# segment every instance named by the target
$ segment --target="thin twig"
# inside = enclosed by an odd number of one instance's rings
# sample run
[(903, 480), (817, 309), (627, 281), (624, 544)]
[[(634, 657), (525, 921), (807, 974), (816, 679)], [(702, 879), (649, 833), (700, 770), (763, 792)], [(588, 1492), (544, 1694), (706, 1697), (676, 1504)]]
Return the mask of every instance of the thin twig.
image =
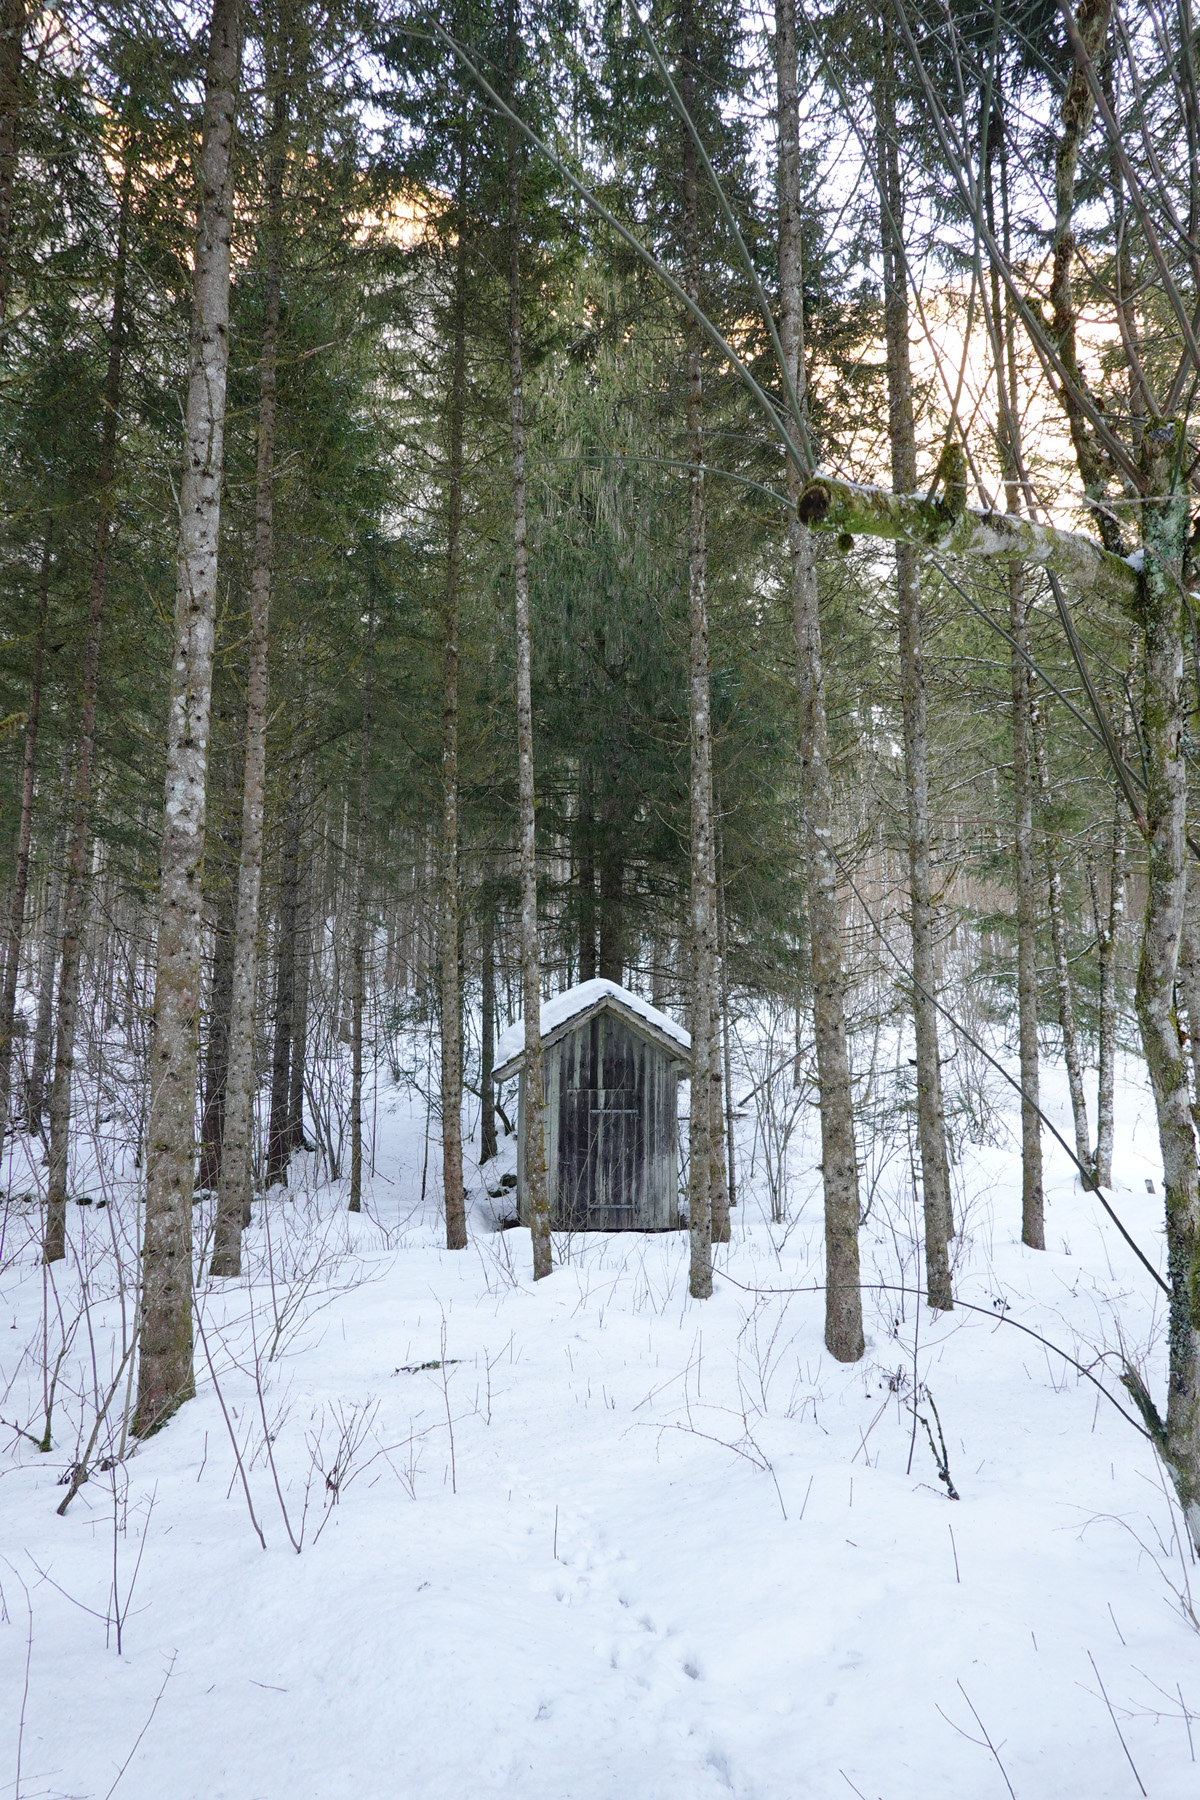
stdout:
[(1125, 1740), (1090, 1649), (1087, 1654), (1111, 1719), (1128, 1762), (1137, 1782), (1142, 1795), (1146, 1796), (1147, 1792), (1135, 1765)]
[(178, 1654), (177, 1650), (173, 1652), (161, 1686), (149, 1712), (148, 1716), (126, 1758), (106, 1795), (104, 1800), (110, 1800), (118, 1784), (133, 1758), (154, 1717), (167, 1685), (171, 1677)]

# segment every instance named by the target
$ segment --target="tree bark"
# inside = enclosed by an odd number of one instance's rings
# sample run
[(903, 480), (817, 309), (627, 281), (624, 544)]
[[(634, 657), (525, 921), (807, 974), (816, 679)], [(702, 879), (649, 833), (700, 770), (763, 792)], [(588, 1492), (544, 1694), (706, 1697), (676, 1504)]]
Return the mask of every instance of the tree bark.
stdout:
[(464, 411), (465, 407), (467, 275), (466, 246), (466, 124), (460, 134), (452, 331), (452, 355), (448, 412), (447, 539), (443, 616), (442, 814), (441, 852), (440, 965), (441, 1104), (444, 1214), (447, 1249), (467, 1247), (466, 1202), (463, 1173), (462, 1124), (462, 998), (460, 973), (459, 822), (459, 651)]
[[(1085, 69), (1074, 62), (1060, 106), (1061, 131), (1055, 153), (1055, 220), (1052, 273), (1049, 294), (1052, 313), (1051, 332), (1069, 378), (1056, 386), (1066, 417), (1083, 486), (1100, 534), (1109, 550), (1121, 551), (1121, 530), (1115, 517), (1103, 503), (1108, 471), (1078, 398), (1086, 386), (1078, 363), (1076, 337), (1077, 316), (1073, 292), (1073, 266), (1076, 248), (1074, 224), (1075, 188), (1079, 149), (1093, 120), (1095, 105)], [(1113, 0), (1081, 0), (1074, 19), (1090, 60), (1098, 62), (1107, 35)]]
[(723, 1061), (727, 1174), (726, 1188), (728, 1208), (737, 1207), (737, 1171), (735, 1150), (728, 966), (728, 927), (723, 870), (722, 879), (718, 886), (718, 945), (721, 968), (721, 1045)]
[(67, 812), (72, 784), (71, 771), (72, 753), (69, 745), (64, 751), (57, 801), (59, 817), (52, 850), (38, 971), (38, 1003), (27, 1105), (27, 1126), (30, 1133), (40, 1132), (46, 1105), (46, 1089), (54, 1043), (53, 1018), (55, 977), (61, 943), (62, 914), (65, 883), (64, 857), (67, 843)]
[(495, 1105), (493, 1079), (496, 1015), (495, 954), (495, 905), (490, 866), (486, 865), (482, 884), (480, 932), (481, 938), (481, 1086), (480, 1161), (486, 1162), (494, 1158), (497, 1152)]
[(36, 759), (51, 571), (52, 525), (48, 519), (44, 533), (39, 582), (39, 606), (31, 669), (29, 700), (26, 714), (16, 861), (0, 997), (0, 1144), (7, 1132), (10, 1116), (13, 1031), (24, 929), (32, 833)]
[(281, 311), (284, 144), (288, 100), (271, 47), (268, 51), (268, 84), (272, 87), (272, 142), (267, 161), (265, 219), (266, 259), (259, 381), (255, 507), (255, 545), (250, 587), (250, 623), (240, 855), (232, 958), (228, 1062), (223, 1149), (210, 1273), (215, 1277), (237, 1277), (241, 1271), (241, 1234), (250, 1215), (252, 1192), (251, 1160), (255, 1083), (254, 1038), (258, 932), (264, 833), (268, 684), (268, 632), (274, 564), (274, 482), (278, 337)]
[(1098, 1187), (1112, 1186), (1117, 1008), (1117, 952), (1125, 914), (1125, 806), (1120, 794), (1115, 798), (1109, 869), (1109, 896), (1106, 918), (1103, 922), (1093, 874), (1093, 901), (1099, 941), (1099, 983), (1097, 1135), (1094, 1176)]
[(4, 326), (11, 283), (10, 254), (14, 187), (16, 178), (23, 65), (23, 40), (27, 14), (25, 0), (0, 0), (0, 329)]
[(159, 1429), (194, 1391), (192, 1315), (192, 1223), (202, 867), (205, 841), (205, 786), (211, 697), (229, 330), (230, 245), (233, 205), (233, 140), (241, 45), (241, 0), (213, 0), (198, 173), (199, 199), (194, 271), (193, 322), (181, 493), (174, 659), (168, 725), (150, 1104), (147, 1134), (147, 1191), (142, 1261), (141, 1340), (134, 1432), (143, 1437)]
[[(289, 1156), (312, 1148), (304, 1134), (304, 1108), (311, 973), (313, 953), (313, 909), (314, 891), (311, 865), (302, 857), (303, 867), (298, 881), (292, 1037), (289, 1078), (289, 1095), (287, 1136)], [(312, 782), (310, 778), (305, 784), (306, 811), (311, 799)]]
[[(513, 570), (515, 613), (519, 810), (518, 821), (521, 904), (521, 961), (524, 1020), (525, 1139), (524, 1158), (526, 1204), (532, 1242), (534, 1280), (550, 1275), (552, 1260), (546, 1165), (540, 1013), (540, 970), (538, 936), (535, 801), (531, 677), (531, 650), (526, 503), (526, 462), (523, 389), (521, 275), (521, 164), (516, 132), (509, 131), (507, 183), (509, 242), (509, 379), (513, 524)], [(508, 81), (510, 95), (515, 96), (519, 34), (519, 0), (510, 0), (508, 15)]]
[(594, 816), (594, 775), (589, 763), (581, 761), (579, 776), (579, 818), (580, 850), (578, 862), (579, 918), (579, 978), (582, 983), (597, 977)]
[[(896, 551), (902, 714), (903, 718), (917, 1086), (917, 1120), (922, 1174), (927, 1296), (930, 1307), (949, 1311), (953, 1303), (948, 1251), (951, 1205), (936, 1000), (939, 985), (931, 872), (927, 714), (919, 556), (912, 546), (900, 543)], [(892, 479), (897, 492), (912, 492), (917, 486), (915, 426), (912, 401), (906, 261), (894, 91), (894, 43), (889, 14), (884, 14), (883, 69), (876, 90), (880, 190), (888, 202), (881, 209)]]
[(1142, 532), (1145, 552), (1141, 612), (1145, 646), (1142, 730), (1147, 769), (1147, 899), (1136, 992), (1137, 1015), (1156, 1106), (1166, 1194), (1166, 1234), (1170, 1290), (1168, 1400), (1165, 1421), (1158, 1417), (1140, 1380), (1127, 1370), (1127, 1383), (1141, 1406), (1172, 1479), (1194, 1545), (1200, 1550), (1200, 1194), (1186, 1060), (1175, 1015), (1174, 990), (1186, 895), (1185, 837), (1187, 806), (1186, 764), (1183, 752), (1181, 576), (1189, 509), (1179, 478), (1185, 455), (1182, 425), (1150, 420), (1143, 438)]
[(125, 144), (99, 467), (98, 474), (98, 514), (90, 577), (85, 655), (80, 697), (72, 818), (67, 864), (53, 1081), (50, 1100), (50, 1134), (47, 1213), (44, 1252), (47, 1263), (65, 1256), (68, 1156), (82, 937), (87, 890), (91, 805), (100, 654), (112, 518), (125, 331), (126, 281), (135, 148), (131, 138)]
[(599, 907), (599, 976), (620, 985), (623, 977), (626, 953), (624, 927), (625, 848), (622, 831), (622, 811), (619, 787), (619, 755), (609, 756), (600, 811)]
[(363, 1028), (366, 992), (366, 960), (369, 841), (368, 800), (374, 677), (375, 602), (372, 594), (368, 615), (368, 631), (360, 740), (360, 756), (356, 835), (352, 962), (352, 1034), (351, 1157), (349, 1211), (361, 1212), (363, 1153)]
[(209, 997), (197, 1190), (214, 1191), (219, 1184), (225, 1128), (229, 1060), (230, 1020), (233, 989), (236, 910), (235, 890), (228, 880), (219, 889), (215, 922), (213, 972)]
[[(1061, 843), (1056, 833), (1047, 829), (1044, 844), (1048, 889), (1048, 899), (1060, 1026), (1072, 1108), (1077, 1158), (1082, 1168), (1088, 1171), (1092, 1169), (1091, 1146), (1083, 1081), (1080, 1044), (1074, 1009), (1067, 946), (1067, 929), (1060, 863)], [(1038, 787), (1043, 810), (1053, 804), (1041, 708), (1034, 702), (1031, 721)]]
[[(703, 465), (703, 335), (691, 312), (685, 322), (685, 358), (688, 489), (687, 581), (689, 632), (690, 793), (691, 1062), (689, 1152), (690, 1294), (697, 1299), (711, 1296), (713, 1288), (711, 1247), (715, 1223), (712, 1204), (713, 1121), (712, 1112), (714, 928), (712, 761), (706, 550), (706, 513)], [(690, 299), (699, 305), (700, 283), (699, 169), (695, 143), (685, 127), (682, 138), (683, 184), (684, 283)], [(685, 107), (694, 118), (694, 70), (697, 60), (696, 19), (692, 0), (682, 0), (678, 13), (680, 37), (679, 90)]]
[(1016, 893), (1018, 1019), (1022, 1141), (1022, 1242), (1035, 1249), (1044, 1249), (1044, 1201), (1039, 1106), (1038, 988), (1037, 975), (1037, 894), (1033, 823), (1032, 697), (1030, 671), (1019, 650), (1029, 651), (1027, 583), (1021, 564), (1011, 564), (1009, 572), (1009, 626), (1015, 647), (1012, 654), (1014, 834)]
[[(1011, 652), (1014, 835), (1016, 899), (1019, 1065), (1022, 1096), (1022, 1241), (1031, 1248), (1045, 1248), (1039, 1077), (1037, 951), (1037, 901), (1033, 817), (1035, 776), (1032, 732), (1034, 688), (1029, 662), (1028, 590), (1024, 563), (1011, 560), (1007, 566)], [(1000, 449), (1008, 515), (1017, 515), (1022, 496), (1020, 477), (1020, 420), (1012, 311), (1002, 301), (999, 271), (993, 264), (990, 270), (993, 345)], [(988, 137), (983, 195), (993, 238), (995, 233), (992, 163), (994, 153), (999, 161), (1004, 252), (1009, 254), (1011, 227), (1008, 199), (1006, 128), (1001, 118), (996, 141)], [(997, 93), (994, 114), (1002, 115)]]
[(728, 1072), (728, 1041), (725, 1002), (726, 990), (721, 926), (723, 907), (723, 896), (717, 869), (716, 846), (719, 824), (719, 811), (714, 794), (713, 862), (711, 938), (712, 952), (712, 1003), (709, 1078), (709, 1187), (713, 1242), (725, 1243), (731, 1240), (730, 1208), (731, 1204), (730, 1169), (727, 1163), (725, 1086)]
[[(819, 484), (809, 484), (803, 493), (794, 467), (788, 463), (789, 496), (795, 510), (789, 525), (789, 559), (800, 712), (800, 770), (822, 1146), (826, 1257), (826, 1346), (839, 1361), (854, 1362), (864, 1354), (858, 1247), (859, 1203), (852, 1088), (845, 1020), (840, 913), (832, 835), (832, 803), (815, 556), (809, 525), (821, 508), (804, 505)], [(779, 124), (779, 218), (780, 336), (785, 362), (801, 405), (805, 397), (805, 379), (795, 0), (776, 0), (776, 42)]]
[(293, 769), (287, 803), (280, 883), (275, 995), (272, 1032), (272, 1064), (264, 1189), (286, 1183), (290, 1150), (290, 1082), (295, 1002), (296, 928), (298, 909), (302, 796), (298, 771)]

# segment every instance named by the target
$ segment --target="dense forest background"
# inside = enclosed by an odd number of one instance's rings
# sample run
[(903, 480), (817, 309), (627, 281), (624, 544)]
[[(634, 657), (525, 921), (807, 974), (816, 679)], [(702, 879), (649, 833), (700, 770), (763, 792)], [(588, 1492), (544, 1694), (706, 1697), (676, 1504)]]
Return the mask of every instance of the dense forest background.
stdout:
[[(131, 1165), (143, 1194), (136, 1432), (153, 1432), (192, 1391), (192, 1278), (238, 1274), (243, 1220), (286, 1195), (290, 1163), (312, 1153), (359, 1207), (380, 1073), (425, 1093), (449, 1246), (467, 1243), (466, 1201), (515, 1116), (490, 1083), (496, 1034), (542, 995), (603, 976), (687, 1020), (695, 1054), (683, 1189), (694, 1295), (704, 1296), (738, 1190), (731, 1117), (757, 1108), (766, 1164), (802, 1104), (819, 1108), (826, 1217), (827, 1347), (845, 1362), (863, 1354), (857, 1242), (880, 1164), (902, 1142), (922, 1204), (927, 1299), (949, 1311), (962, 1150), (996, 1135), (1006, 1079), (1023, 1097), (1022, 1238), (1043, 1245), (1039, 1069), (1066, 1063), (1080, 1180), (1111, 1185), (1114, 1070), (1122, 1049), (1146, 1055), (1166, 1170), (1172, 1321), (1170, 1402), (1161, 1415), (1132, 1363), (1123, 1376), (1200, 1542), (1200, 1219), (1192, 1109), (1200, 1066), (1200, 904), (1188, 911), (1187, 797), (1200, 672), (1191, 596), (1200, 276), (1200, 121), (1189, 5), (885, 4), (875, 11), (781, 0), (769, 20), (727, 4), (422, 6), (216, 0), (210, 16), (182, 6), (2, 3), (0, 54), (0, 881), (5, 895), (0, 1094), (9, 1205), (29, 1200), (48, 1266), (66, 1254), (69, 1204)], [(551, 1265), (530, 1125), (534, 1271)]]

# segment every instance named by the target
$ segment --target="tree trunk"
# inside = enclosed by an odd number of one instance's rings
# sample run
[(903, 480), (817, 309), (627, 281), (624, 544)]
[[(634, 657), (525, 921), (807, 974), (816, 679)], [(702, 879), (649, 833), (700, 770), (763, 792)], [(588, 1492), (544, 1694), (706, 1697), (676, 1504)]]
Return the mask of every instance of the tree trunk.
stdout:
[[(917, 1119), (923, 1194), (927, 1296), (930, 1307), (948, 1311), (953, 1304), (948, 1252), (951, 1206), (936, 1001), (939, 984), (931, 874), (927, 715), (920, 574), (917, 551), (902, 543), (896, 553), (913, 975), (913, 1008), (917, 1079)], [(881, 210), (892, 480), (898, 492), (914, 492), (917, 486), (916, 445), (910, 366), (906, 260), (894, 93), (894, 41), (889, 15), (885, 15), (883, 72), (875, 90), (880, 188), (888, 203)]]
[(1032, 682), (1028, 665), (1018, 651), (1029, 652), (1027, 583), (1022, 565), (1013, 563), (1009, 571), (1009, 625), (1015, 648), (1012, 653), (1014, 834), (1017, 899), (1017, 972), (1020, 1082), (1022, 1091), (1022, 1242), (1031, 1248), (1044, 1249), (1044, 1199), (1039, 1106), (1038, 990), (1037, 975), (1037, 893), (1033, 829)]
[(494, 1158), (497, 1152), (495, 1097), (493, 1079), (496, 1015), (494, 894), (491, 882), (490, 866), (486, 866), (481, 895), (481, 1077), (480, 1161), (486, 1162)]
[(232, 883), (224, 880), (218, 894), (214, 936), (213, 970), (209, 1000), (197, 1189), (210, 1192), (218, 1188), (225, 1129), (229, 1057), (230, 1025), (234, 969), (235, 895)]
[(91, 804), (101, 638), (106, 589), (119, 423), (128, 247), (135, 148), (132, 139), (126, 141), (122, 182), (98, 481), (99, 506), (90, 577), (85, 655), (80, 700), (72, 820), (67, 863), (53, 1080), (50, 1101), (50, 1134), (45, 1259), (48, 1263), (65, 1256), (66, 1198), (73, 1073), (82, 941), (89, 857), (89, 813)]
[(62, 914), (65, 883), (64, 858), (67, 841), (67, 811), (72, 783), (71, 770), (72, 754), (69, 744), (64, 750), (57, 802), (59, 817), (52, 850), (38, 971), (38, 1004), (27, 1105), (27, 1126), (31, 1133), (40, 1132), (46, 1105), (46, 1087), (53, 1049), (53, 1012), (55, 977), (61, 941)]
[(250, 624), (240, 853), (232, 961), (227, 1090), (224, 1137), (211, 1269), (213, 1277), (237, 1277), (241, 1271), (241, 1233), (250, 1215), (252, 1192), (251, 1162), (255, 1081), (254, 1055), (257, 954), (264, 829), (268, 687), (268, 631), (274, 564), (274, 480), (278, 333), (281, 313), (284, 146), (288, 97), (269, 48), (267, 78), (272, 94), (273, 140), (267, 160), (265, 287), (259, 373), (254, 559), (250, 587)]
[(10, 254), (14, 187), (16, 178), (23, 64), (23, 38), (26, 22), (26, 0), (0, 0), (0, 328), (4, 326), (11, 283)]
[(1125, 913), (1125, 803), (1119, 794), (1114, 801), (1107, 918), (1102, 930), (1098, 898), (1093, 899), (1099, 943), (1098, 1097), (1097, 1102), (1098, 1124), (1095, 1163), (1095, 1180), (1099, 1187), (1111, 1188), (1114, 1133), (1114, 1111), (1117, 1010), (1117, 954)]
[[(714, 1232), (711, 1183), (713, 1152), (712, 1085), (713, 1045), (713, 831), (710, 681), (706, 579), (706, 511), (703, 468), (703, 337), (698, 323), (690, 312), (685, 323), (686, 418), (688, 473), (688, 567), (690, 754), (690, 801), (691, 1055), (689, 1161), (690, 1294), (697, 1299), (711, 1296), (713, 1289), (711, 1244)], [(698, 209), (698, 157), (692, 137), (685, 129), (683, 136), (683, 193), (684, 283), (690, 299), (698, 305), (700, 285), (700, 233)], [(694, 116), (694, 69), (697, 61), (696, 20), (692, 0), (682, 0), (678, 13), (680, 37), (679, 91), (687, 111)]]
[[(515, 606), (521, 920), (521, 960), (524, 1015), (525, 1140), (524, 1165), (527, 1212), (531, 1231), (534, 1279), (550, 1275), (552, 1264), (546, 1165), (540, 1014), (540, 971), (538, 937), (535, 803), (531, 680), (531, 650), (526, 507), (526, 463), (523, 388), (521, 290), (521, 164), (517, 137), (514, 129), (509, 134), (507, 183), (509, 239), (509, 378), (513, 515), (513, 571)], [(508, 77), (510, 94), (515, 96), (519, 31), (519, 0), (510, 0), (508, 19)]]
[[(1014, 560), (1008, 564), (1009, 626), (1012, 641), (1011, 664), (1014, 832), (1016, 896), (1019, 1063), (1022, 1098), (1022, 1241), (1031, 1248), (1044, 1249), (1044, 1200), (1039, 1105), (1037, 945), (1037, 892), (1033, 833), (1034, 760), (1032, 736), (1033, 680), (1029, 665), (1028, 587), (1024, 565)], [(1017, 515), (1021, 504), (1018, 388), (1011, 309), (1002, 302), (998, 269), (990, 270), (993, 342), (1000, 445), (1008, 514)], [(1007, 194), (1005, 127), (1001, 120), (997, 144), (989, 136), (983, 193), (991, 232), (995, 235), (992, 153), (999, 150), (1004, 249), (1009, 252), (1010, 220)], [(1000, 114), (999, 95), (994, 108)]]
[[(1048, 883), (1048, 899), (1060, 1026), (1072, 1106), (1077, 1159), (1084, 1170), (1091, 1171), (1091, 1146), (1083, 1081), (1080, 1045), (1073, 1004), (1067, 948), (1067, 929), (1059, 858), (1061, 851), (1060, 841), (1054, 831), (1047, 831), (1044, 846)], [(1032, 711), (1032, 733), (1039, 792), (1043, 810), (1053, 804), (1041, 708), (1035, 702)], [(1091, 1176), (1084, 1176), (1085, 1187)]]
[[(304, 1107), (311, 972), (313, 952), (313, 910), (314, 890), (311, 864), (302, 857), (303, 866), (298, 885), (292, 1039), (290, 1065), (287, 1139), (289, 1156), (312, 1149), (304, 1133)], [(312, 784), (310, 780), (306, 784), (306, 796), (311, 796)]]
[(579, 978), (582, 983), (597, 977), (594, 816), (594, 776), (589, 762), (581, 761), (579, 780), (579, 820), (580, 850), (578, 863), (579, 919)]
[(194, 1391), (192, 1315), (192, 1223), (202, 870), (206, 827), (205, 794), (213, 658), (229, 329), (230, 243), (233, 206), (233, 134), (241, 48), (241, 0), (213, 0), (198, 174), (199, 201), (194, 273), (194, 309), (186, 419), (186, 449), (181, 491), (174, 663), (169, 707), (150, 1106), (147, 1134), (147, 1191), (142, 1261), (141, 1344), (134, 1432), (143, 1437), (160, 1428)]
[(20, 961), (23, 942), (32, 831), (36, 758), (50, 583), (52, 527), (48, 519), (44, 534), (39, 583), (39, 613), (32, 660), (29, 701), (26, 716), (16, 861), (4, 963), (3, 987), (0, 993), (0, 1144), (8, 1128), (10, 1114), (13, 1032)]
[(368, 801), (374, 670), (375, 604), (372, 593), (368, 615), (368, 631), (361, 725), (354, 884), (351, 999), (352, 1015), (351, 1169), (348, 1211), (361, 1212), (363, 1152), (362, 1105), (363, 1097), (363, 1028), (366, 992), (366, 960), (369, 841)]
[(264, 1189), (287, 1182), (290, 1142), (290, 1081), (295, 999), (296, 929), (298, 910), (301, 820), (302, 803), (298, 770), (293, 770), (288, 798), (280, 882), (276, 978), (272, 1046), (272, 1068)]
[(614, 758), (610, 758), (605, 774), (605, 789), (600, 811), (599, 897), (599, 976), (620, 985), (624, 973), (625, 953), (623, 906), (624, 902), (624, 846), (621, 828), (621, 799), (618, 783), (619, 768)]
[(462, 1004), (459, 943), (459, 674), (459, 643), (464, 411), (465, 406), (467, 274), (466, 249), (466, 124), (459, 145), (457, 242), (455, 252), (451, 371), (448, 418), (447, 542), (443, 618), (442, 817), (441, 853), (440, 966), (441, 1098), (444, 1214), (447, 1249), (463, 1249), (467, 1244), (462, 1138)]
[[(852, 1087), (845, 1021), (840, 912), (832, 837), (832, 807), (815, 556), (811, 534), (801, 515), (799, 478), (789, 462), (789, 495), (796, 510), (789, 524), (789, 558), (800, 711), (800, 771), (822, 1147), (826, 1257), (826, 1346), (839, 1361), (858, 1361), (864, 1353), (858, 1248), (859, 1204)], [(795, 0), (776, 0), (776, 27), (779, 121), (779, 215), (780, 339), (786, 364), (802, 406), (805, 388)]]
[[(1088, 423), (1078, 395), (1085, 385), (1077, 360), (1076, 328), (1077, 318), (1073, 294), (1073, 265), (1076, 247), (1074, 224), (1075, 190), (1079, 148), (1086, 137), (1094, 115), (1094, 102), (1085, 67), (1074, 61), (1060, 107), (1061, 130), (1055, 156), (1055, 222), (1052, 271), (1049, 296), (1052, 311), (1051, 332), (1068, 379), (1056, 385), (1064, 409), (1083, 485), (1101, 538), (1110, 550), (1122, 550), (1120, 526), (1112, 512), (1102, 503), (1108, 479), (1103, 457)], [(1090, 59), (1098, 65), (1108, 31), (1113, 0), (1080, 0), (1074, 19)]]
[(1186, 765), (1183, 749), (1181, 593), (1183, 550), (1190, 512), (1179, 478), (1185, 455), (1182, 426), (1150, 420), (1143, 441), (1142, 533), (1145, 552), (1141, 614), (1145, 637), (1143, 729), (1147, 777), (1147, 900), (1136, 992), (1137, 1013), (1156, 1106), (1166, 1194), (1166, 1234), (1170, 1289), (1168, 1401), (1165, 1422), (1158, 1417), (1140, 1380), (1129, 1370), (1126, 1375), (1171, 1475), (1194, 1545), (1200, 1550), (1200, 1194), (1186, 1060), (1175, 1015), (1174, 989), (1186, 894), (1185, 838), (1187, 806)]
[(724, 882), (723, 878), (717, 889), (718, 907), (718, 944), (721, 966), (721, 1044), (723, 1061), (725, 1108), (725, 1132), (727, 1167), (727, 1202), (730, 1209), (737, 1206), (737, 1177), (735, 1152), (731, 1044), (729, 1020), (728, 935), (728, 928)]
[(716, 852), (718, 808), (714, 795), (714, 829), (713, 834), (711, 943), (712, 949), (712, 998), (709, 1079), (710, 1110), (709, 1133), (709, 1187), (713, 1242), (726, 1243), (731, 1239), (729, 1170), (726, 1159), (726, 1118), (725, 1091), (728, 1044), (724, 1009), (725, 979), (721, 936), (722, 892), (717, 875)]

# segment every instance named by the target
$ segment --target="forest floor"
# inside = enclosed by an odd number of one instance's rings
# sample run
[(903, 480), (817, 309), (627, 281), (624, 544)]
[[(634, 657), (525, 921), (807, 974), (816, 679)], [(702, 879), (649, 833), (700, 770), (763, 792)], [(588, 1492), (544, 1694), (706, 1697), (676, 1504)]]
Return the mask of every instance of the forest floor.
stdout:
[[(1165, 1362), (1161, 1295), (1053, 1143), (1047, 1143), (1047, 1252), (1022, 1248), (1017, 1147), (970, 1149), (958, 1164), (957, 1295), (977, 1309), (934, 1318), (921, 1304), (907, 1150), (880, 1164), (863, 1239), (867, 1354), (857, 1367), (837, 1365), (822, 1346), (822, 1217), (811, 1130), (794, 1139), (788, 1223), (771, 1223), (752, 1119), (741, 1122), (742, 1199), (710, 1302), (687, 1298), (687, 1234), (558, 1238), (553, 1277), (533, 1286), (527, 1232), (496, 1229), (497, 1202), (473, 1170), (471, 1248), (442, 1249), (431, 1144), (424, 1207), (425, 1106), (401, 1091), (380, 1091), (375, 1169), (360, 1218), (345, 1213), (346, 1189), (305, 1176), (255, 1211), (243, 1281), (199, 1285), (198, 1395), (161, 1434), (85, 1482), (61, 1518), (62, 1482), (118, 1374), (100, 1443), (120, 1451), (121, 1357), (133, 1301), (115, 1249), (135, 1231), (136, 1210), (118, 1181), (107, 1206), (71, 1207), (72, 1256), (50, 1292), (36, 1254), (37, 1204), (10, 1201), (0, 1262), (0, 1417), (41, 1434), (43, 1355), (61, 1363), (49, 1455), (11, 1428), (0, 1438), (0, 1794), (109, 1800), (465, 1800), (501, 1793), (541, 1800), (967, 1800), (1175, 1800), (1200, 1789), (1200, 1581), (1150, 1445), (1048, 1341), (1086, 1365), (1118, 1402), (1117, 1344), (1137, 1353), (1160, 1396)], [(1161, 1262), (1161, 1185), (1149, 1102), (1132, 1078), (1120, 1090), (1114, 1203), (1153, 1263)], [(923, 1423), (944, 1436), (950, 1499)]]

